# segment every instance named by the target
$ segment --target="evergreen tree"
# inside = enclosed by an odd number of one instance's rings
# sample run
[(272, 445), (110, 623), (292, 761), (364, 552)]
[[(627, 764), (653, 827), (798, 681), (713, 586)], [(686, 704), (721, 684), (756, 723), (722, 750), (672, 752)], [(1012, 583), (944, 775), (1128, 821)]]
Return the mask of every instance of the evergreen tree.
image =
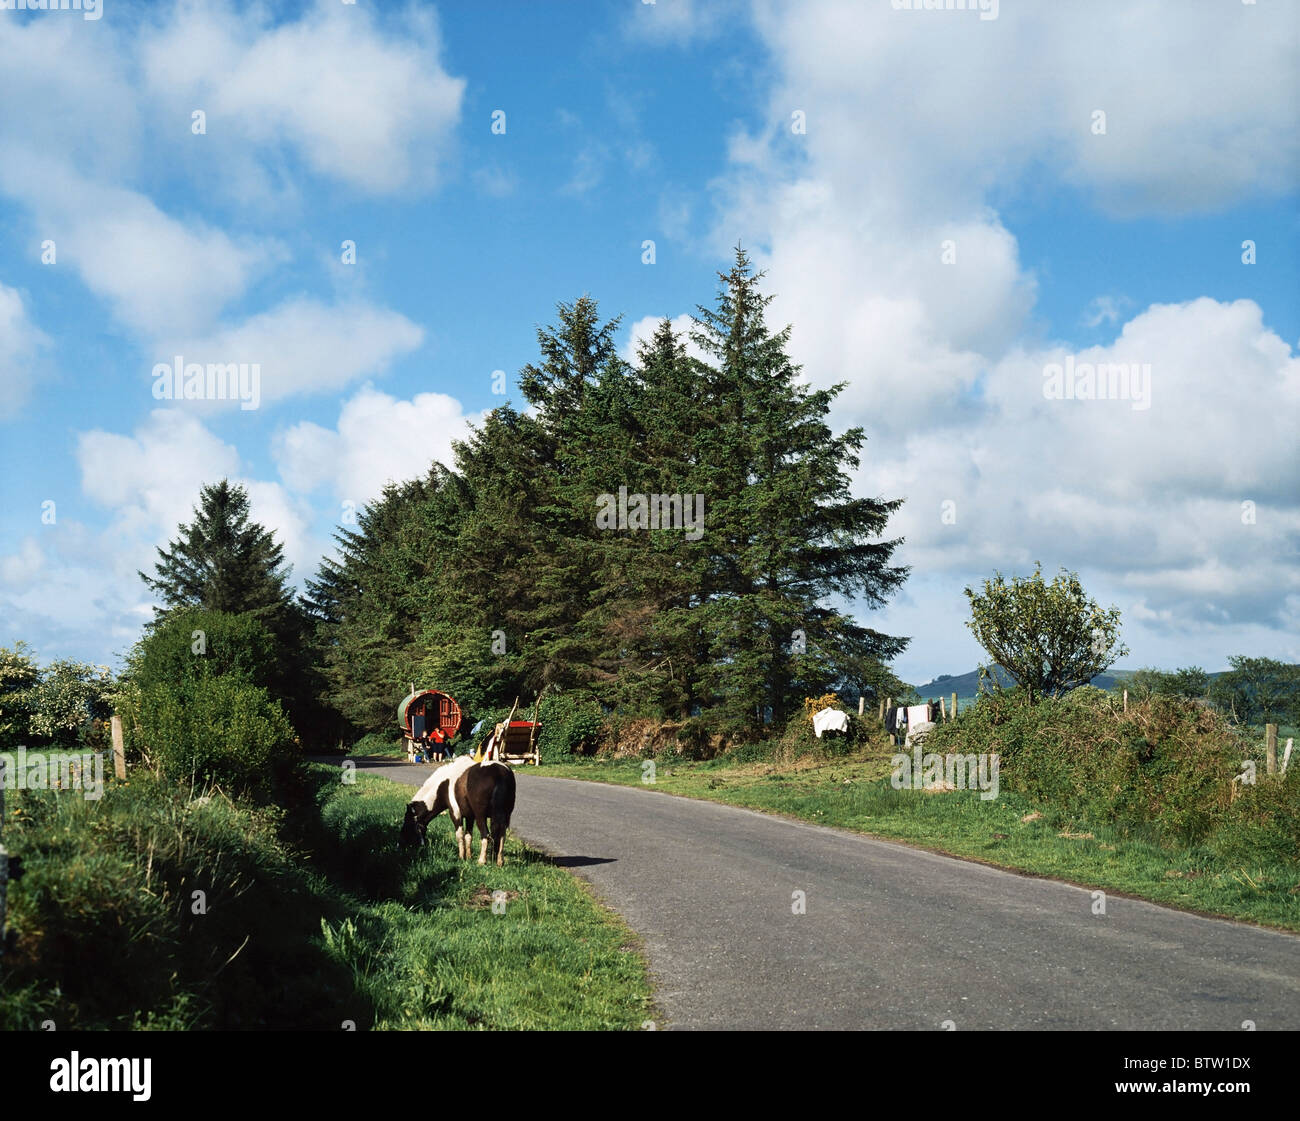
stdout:
[(455, 594), (454, 549), (463, 515), (464, 482), (436, 462), (424, 478), (387, 486), (380, 497), (360, 511), (357, 529), (344, 528), (335, 534), (339, 557), (323, 559), (316, 578), (308, 581), (304, 604), (314, 622), (315, 654), (321, 677), (321, 702), (335, 706), (357, 730), (382, 731), (392, 728), (395, 708), (412, 680), (424, 681), (420, 665), (429, 632), (450, 617), (466, 628), (470, 625)]
[(780, 727), (803, 696), (836, 682), (868, 691), (875, 666), (900, 654), (908, 641), (865, 628), (825, 602), (832, 594), (878, 607), (905, 580), (907, 569), (888, 564), (899, 541), (879, 540), (900, 501), (852, 497), (847, 472), (857, 467), (866, 435), (857, 427), (835, 437), (824, 419), (844, 383), (819, 391), (798, 380), (799, 369), (786, 354), (791, 327), (772, 334), (764, 322), (764, 309), (773, 297), (761, 295), (745, 252), (738, 247), (734, 267), (724, 275), (715, 308), (700, 307), (694, 339), (713, 359), (711, 394), (719, 419), (700, 450), (708, 505), (707, 532), (714, 561), (699, 614), (710, 642), (711, 665), (705, 679), (724, 718), (758, 735), (766, 719)]
[(275, 640), (276, 660), (274, 677), (267, 684), (272, 696), (282, 702), (300, 736), (317, 741), (333, 731), (329, 713), (320, 709), (310, 652), (307, 648), (307, 617), (288, 584), (291, 570), (283, 558), (283, 547), (269, 530), (251, 520), (247, 491), (223, 478), (219, 483), (203, 486), (192, 523), (180, 525), (178, 536), (164, 549), (159, 547), (154, 577), (139, 573), (146, 586), (161, 599), (149, 630), (153, 631), (179, 612), (193, 610), (249, 617), (267, 629)]
[(179, 608), (198, 608), (230, 614), (254, 614), (274, 631), (285, 626), (293, 609), (293, 594), (287, 583), (291, 569), (284, 563), (282, 547), (264, 527), (249, 520), (249, 501), (244, 489), (225, 480), (202, 488), (193, 523), (181, 526), (178, 538), (170, 543), (168, 549), (159, 548), (154, 577), (138, 573), (149, 589), (162, 599), (163, 607), (154, 606), (156, 620)]

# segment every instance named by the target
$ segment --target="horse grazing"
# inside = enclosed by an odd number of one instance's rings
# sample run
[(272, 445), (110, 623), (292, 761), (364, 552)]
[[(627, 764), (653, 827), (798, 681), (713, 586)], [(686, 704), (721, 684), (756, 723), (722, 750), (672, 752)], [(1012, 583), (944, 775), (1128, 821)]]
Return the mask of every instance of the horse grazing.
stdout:
[(476, 764), (471, 756), (459, 756), (435, 770), (420, 788), (413, 800), (408, 803), (399, 836), (399, 846), (412, 847), (425, 845), (428, 822), (446, 809), (457, 831), (458, 849), (460, 844), (462, 812), (456, 796), (455, 783), (463, 772)]
[(485, 865), (490, 835), (496, 864), (503, 867), (503, 848), (515, 802), (515, 775), (508, 765), (498, 762), (486, 761), (460, 772), (454, 780), (454, 799), (464, 820), (464, 829), (457, 823), (458, 856), (467, 860), (471, 854), (473, 828), (477, 824), (481, 838), (480, 865)]

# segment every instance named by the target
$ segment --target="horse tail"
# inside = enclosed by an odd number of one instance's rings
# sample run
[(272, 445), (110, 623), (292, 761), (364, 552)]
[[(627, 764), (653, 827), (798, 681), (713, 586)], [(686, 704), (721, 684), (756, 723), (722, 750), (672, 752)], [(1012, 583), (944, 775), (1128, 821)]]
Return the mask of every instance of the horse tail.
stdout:
[(502, 858), (504, 844), (515, 802), (516, 787), (514, 771), (507, 765), (498, 763), (497, 767), (502, 771), (493, 787), (491, 798), (491, 827), (494, 855), (499, 863)]

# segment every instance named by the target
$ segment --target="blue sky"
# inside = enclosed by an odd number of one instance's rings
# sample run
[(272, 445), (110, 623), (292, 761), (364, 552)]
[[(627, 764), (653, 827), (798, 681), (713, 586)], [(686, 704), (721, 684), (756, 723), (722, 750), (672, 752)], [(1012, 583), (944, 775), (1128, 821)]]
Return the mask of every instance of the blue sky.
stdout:
[[(814, 384), (848, 381), (833, 423), (864, 425), (870, 442), (854, 483), (861, 492), (908, 499), (894, 526), (913, 579), (871, 625), (914, 638), (897, 669), (911, 681), (970, 668), (977, 659), (961, 588), (990, 574), (1067, 566), (1124, 615), (1129, 664), (1222, 666), (1236, 652), (1300, 659), (1300, 440), (1298, 133), (1300, 16), (1278, 5), (1199, 3), (1000, 6), (995, 21), (967, 12), (896, 12), (890, 3), (421, 4), (141, 5), (105, 0), (104, 14), (0, 11), (0, 98), (25, 109), (0, 121), (0, 644), (26, 638), (40, 653), (114, 664), (150, 613), (137, 571), (188, 517), (200, 484), (228, 474), (249, 486), (256, 516), (280, 534), (299, 578), (313, 572), (346, 505), (371, 500), (387, 478), (416, 475), (498, 397), (491, 380), (536, 358), (535, 327), (585, 291), (624, 321), (624, 339), (708, 301), (738, 239), (769, 272), (773, 321), (794, 323), (792, 352)], [(263, 375), (259, 408), (154, 399), (152, 369), (179, 353), (192, 361), (258, 361)], [(1065, 360), (1150, 366), (1151, 401), (1046, 399), (1043, 370)], [(343, 241), (356, 242), (356, 264), (341, 262)]]

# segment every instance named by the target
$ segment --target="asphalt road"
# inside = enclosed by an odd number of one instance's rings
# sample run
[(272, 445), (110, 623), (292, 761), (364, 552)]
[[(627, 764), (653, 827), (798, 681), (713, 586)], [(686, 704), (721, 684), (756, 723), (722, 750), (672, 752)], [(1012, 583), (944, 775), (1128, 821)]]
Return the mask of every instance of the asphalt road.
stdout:
[[(514, 831), (583, 878), (642, 935), (656, 986), (661, 1029), (944, 1029), (1241, 1030), (1248, 1020), (1260, 1030), (1300, 1028), (1300, 938), (1111, 896), (1098, 916), (1089, 890), (1002, 871), (844, 832), (647, 790), (547, 777), (521, 767)], [(381, 763), (360, 767), (417, 785), (430, 768)]]

